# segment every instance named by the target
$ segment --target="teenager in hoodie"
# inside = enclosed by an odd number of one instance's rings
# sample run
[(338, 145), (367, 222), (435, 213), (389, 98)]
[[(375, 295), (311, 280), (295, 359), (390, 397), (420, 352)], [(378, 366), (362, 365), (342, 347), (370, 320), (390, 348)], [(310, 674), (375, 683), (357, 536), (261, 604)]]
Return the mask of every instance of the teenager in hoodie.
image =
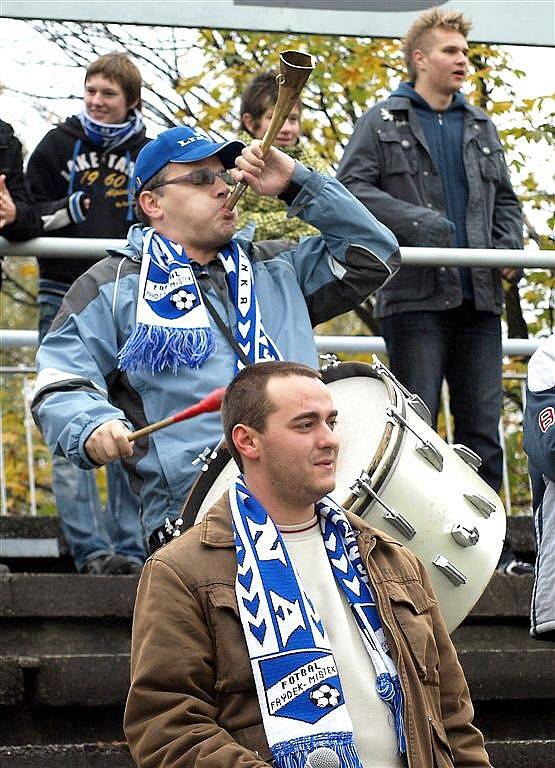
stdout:
[[(41, 202), (69, 196), (74, 203), (75, 214), (71, 223), (55, 232), (56, 237), (124, 237), (131, 223), (135, 221), (133, 209), (133, 176), (134, 162), (141, 148), (148, 142), (141, 113), (141, 73), (123, 53), (110, 53), (94, 61), (86, 71), (83, 110), (49, 132), (35, 149), (29, 160), (27, 177), (34, 199)], [(108, 467), (108, 531), (101, 521), (101, 507), (93, 473), (81, 471), (61, 456), (53, 456), (53, 488), (61, 521), (78, 570), (91, 573), (126, 573), (140, 570), (144, 555), (138, 516), (138, 502), (119, 463)], [(67, 258), (39, 259), (39, 341), (45, 336), (71, 284), (93, 264), (90, 259), (72, 256)], [(78, 205), (87, 209), (87, 216), (79, 215)]]
[[(522, 249), (522, 212), (513, 190), (499, 138), (494, 125), (481, 110), (470, 105), (459, 91), (467, 75), (469, 22), (461, 13), (434, 8), (422, 13), (410, 28), (404, 42), (404, 55), (411, 83), (404, 83), (386, 100), (376, 105), (358, 121), (338, 170), (338, 179), (395, 233), (401, 246)], [(502, 355), (500, 318), (503, 300), (501, 279), (518, 280), (522, 272), (510, 269), (403, 266), (395, 278), (377, 293), (375, 314), (381, 321), (392, 370), (405, 386), (425, 401), (436, 424), (442, 380), (448, 380), (455, 426), (455, 442), (467, 445), (482, 458), (481, 475), (497, 492), (502, 481), (502, 451), (497, 430), (502, 404)]]

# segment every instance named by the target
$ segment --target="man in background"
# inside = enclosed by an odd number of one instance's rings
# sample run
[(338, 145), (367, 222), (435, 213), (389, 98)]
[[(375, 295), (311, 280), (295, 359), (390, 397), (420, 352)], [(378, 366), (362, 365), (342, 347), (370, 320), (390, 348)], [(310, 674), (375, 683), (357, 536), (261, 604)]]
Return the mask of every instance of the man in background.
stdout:
[[(231, 380), (238, 368), (267, 359), (290, 359), (317, 365), (313, 327), (356, 306), (395, 272), (400, 258), (395, 237), (336, 180), (310, 170), (273, 146), (263, 159), (259, 141), (246, 148), (240, 141), (215, 142), (199, 131), (183, 125), (163, 132), (142, 149), (136, 163), (137, 211), (142, 223), (129, 229), (127, 246), (97, 264), (75, 282), (37, 355), (38, 375), (33, 410), (51, 450), (65, 455), (82, 468), (122, 460), (141, 492), (143, 526), (152, 550), (180, 532), (184, 501), (198, 473), (198, 456), (212, 451), (221, 439), (220, 413), (206, 412), (191, 421), (182, 421), (129, 444), (129, 433), (189, 407)], [(230, 187), (243, 180), (260, 195), (279, 197), (293, 214), (317, 227), (322, 234), (293, 243), (281, 241), (253, 242), (236, 234), (237, 212), (228, 208)]]
[[(460, 90), (468, 73), (468, 33), (471, 25), (462, 13), (431, 8), (420, 15), (407, 32), (404, 42), (404, 55), (409, 77), (389, 98), (373, 107), (358, 121), (339, 167), (338, 178), (382, 221), (393, 230), (402, 246), (521, 249), (523, 245), (521, 210), (510, 181), (501, 143), (494, 125), (481, 109), (469, 105)], [(375, 308), (387, 346), (391, 370), (405, 386), (424, 400), (436, 424), (443, 378), (448, 381), (455, 441), (471, 448), (483, 460), (479, 474), (497, 492), (502, 482), (502, 452), (498, 431), (502, 402), (502, 348), (501, 343), (502, 279), (517, 280), (522, 272), (510, 269), (403, 266), (396, 277), (377, 294)]]

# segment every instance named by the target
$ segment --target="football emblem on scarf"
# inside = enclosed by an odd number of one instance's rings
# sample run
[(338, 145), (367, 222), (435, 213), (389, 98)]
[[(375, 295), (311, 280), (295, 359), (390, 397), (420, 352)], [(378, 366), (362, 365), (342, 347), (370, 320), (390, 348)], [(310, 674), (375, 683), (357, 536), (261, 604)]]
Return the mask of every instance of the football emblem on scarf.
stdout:
[(310, 692), (310, 699), (318, 708), (331, 708), (335, 707), (340, 703), (341, 695), (337, 689), (327, 684), (324, 684)]
[(175, 305), (178, 310), (190, 310), (194, 305), (196, 301), (195, 295), (184, 290), (179, 290), (171, 296), (170, 299)]

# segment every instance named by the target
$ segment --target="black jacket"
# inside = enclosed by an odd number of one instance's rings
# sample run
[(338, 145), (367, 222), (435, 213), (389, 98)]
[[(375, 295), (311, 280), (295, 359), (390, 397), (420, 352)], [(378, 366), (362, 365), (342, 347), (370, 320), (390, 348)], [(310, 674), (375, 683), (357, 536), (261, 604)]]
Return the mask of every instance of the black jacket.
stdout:
[(0, 236), (5, 236), (8, 240), (17, 241), (26, 240), (40, 235), (42, 230), (42, 221), (38, 211), (34, 207), (29, 193), (24, 181), (21, 144), (14, 134), (12, 126), (0, 119), (0, 174), (6, 174), (6, 185), (17, 208), (17, 218), (13, 223), (4, 227), (0, 231)]
[[(82, 190), (92, 203), (85, 220), (81, 223), (73, 223), (55, 232), (52, 236), (124, 238), (130, 225), (135, 221), (132, 209), (134, 163), (140, 150), (148, 141), (144, 129), (120, 146), (110, 150), (103, 150), (91, 142), (84, 133), (78, 117), (73, 116), (47, 134), (37, 146), (30, 158), (27, 170), (27, 178), (34, 198), (39, 201), (52, 201)], [(92, 265), (91, 260), (83, 258), (53, 259), (39, 259), (40, 279), (59, 283), (68, 286)]]
[[(356, 125), (339, 167), (338, 178), (374, 215), (394, 232), (401, 246), (453, 247), (453, 224), (448, 220), (440, 175), (432, 160), (414, 105), (408, 97), (392, 95), (362, 116)], [(481, 110), (464, 103), (463, 158), (469, 193), (466, 214), (466, 233), (469, 248), (498, 248), (521, 249), (523, 245), (521, 209), (512, 187), (501, 144), (493, 123)], [(445, 310), (459, 306), (463, 299), (459, 270), (453, 267), (402, 267), (397, 275), (377, 292), (375, 313), (378, 318), (400, 312)], [(501, 314), (503, 300), (500, 270), (474, 267), (471, 274), (476, 309)]]

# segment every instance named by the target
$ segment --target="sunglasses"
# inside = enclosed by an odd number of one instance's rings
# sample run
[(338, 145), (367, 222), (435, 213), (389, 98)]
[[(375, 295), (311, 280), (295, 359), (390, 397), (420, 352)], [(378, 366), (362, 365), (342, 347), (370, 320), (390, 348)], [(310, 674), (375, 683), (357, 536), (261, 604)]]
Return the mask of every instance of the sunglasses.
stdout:
[(234, 186), (235, 182), (232, 176), (229, 172), (224, 170), (220, 171), (214, 171), (208, 168), (193, 169), (190, 173), (173, 178), (155, 185), (151, 189), (151, 191), (164, 186), (183, 183), (190, 184), (197, 186), (214, 185), (216, 178), (220, 178), (229, 186)]

